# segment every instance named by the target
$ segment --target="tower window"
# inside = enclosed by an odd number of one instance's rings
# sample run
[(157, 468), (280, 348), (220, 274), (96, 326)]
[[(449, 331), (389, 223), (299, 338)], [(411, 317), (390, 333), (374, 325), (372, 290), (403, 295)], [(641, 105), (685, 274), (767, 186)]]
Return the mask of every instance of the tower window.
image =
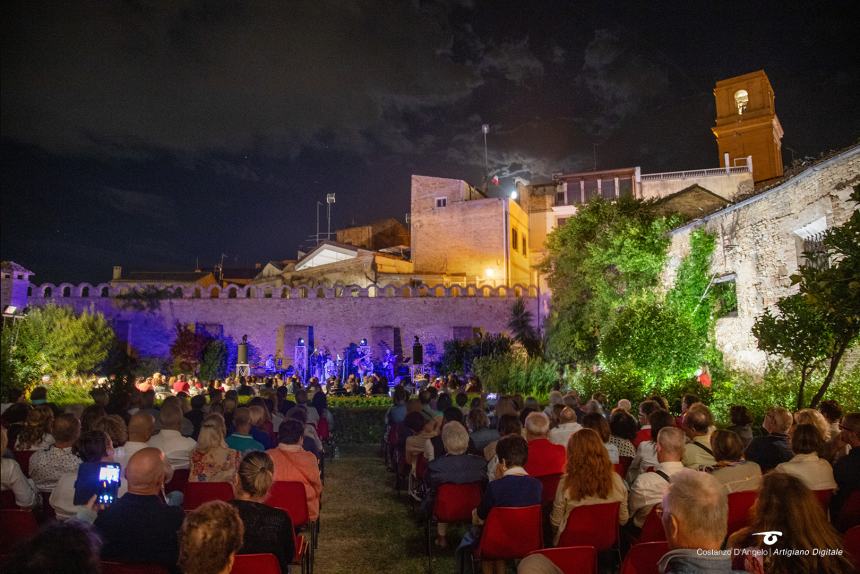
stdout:
[(518, 249), (519, 244), (518, 237), (518, 233), (516, 229), (512, 227), (512, 248), (515, 253)]
[(447, 206), (447, 197), (437, 197), (435, 200), (435, 206), (438, 208), (443, 208)]
[(735, 92), (734, 97), (735, 102), (738, 110), (738, 114), (741, 115), (745, 112), (748, 106), (749, 100), (749, 96), (746, 90), (741, 89)]

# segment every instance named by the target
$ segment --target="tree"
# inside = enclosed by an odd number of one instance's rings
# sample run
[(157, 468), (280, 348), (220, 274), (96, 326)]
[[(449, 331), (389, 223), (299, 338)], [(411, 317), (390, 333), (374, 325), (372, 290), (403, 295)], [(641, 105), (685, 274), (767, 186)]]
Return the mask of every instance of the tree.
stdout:
[[(777, 306), (782, 313), (781, 321), (777, 321), (767, 312), (759, 318), (754, 328), (760, 347), (785, 356), (801, 368), (802, 384), (808, 380), (808, 375), (820, 364), (826, 364), (825, 377), (810, 402), (811, 407), (816, 407), (827, 391), (847, 350), (860, 340), (860, 212), (856, 208), (847, 222), (826, 232), (823, 242), (830, 265), (823, 267), (807, 264), (801, 266), (798, 273), (792, 276), (792, 283), (799, 285), (799, 294), (781, 299)], [(850, 199), (860, 204), (860, 186), (855, 186)], [(801, 406), (803, 387), (797, 398)], [(809, 372), (803, 377), (804, 365)], [(782, 329), (785, 333), (777, 333), (776, 329)], [(797, 301), (785, 302), (793, 298)]]
[(78, 316), (71, 308), (50, 305), (30, 311), (19, 323), (4, 330), (2, 338), (2, 371), (4, 387), (22, 389), (42, 375), (48, 374), (68, 377), (92, 372), (105, 361), (115, 340), (115, 333), (102, 314), (87, 309)]
[(805, 387), (811, 375), (824, 361), (833, 345), (833, 337), (823, 316), (816, 308), (809, 304), (803, 295), (798, 294), (783, 298), (776, 304), (779, 314), (772, 314), (769, 308), (757, 319), (752, 331), (758, 342), (758, 348), (768, 353), (778, 354), (787, 358), (799, 368), (801, 378), (796, 400), (796, 409), (803, 408), (805, 401)]
[(204, 350), (212, 339), (204, 333), (197, 332), (177, 323), (176, 326), (176, 337), (170, 348), (173, 372), (178, 373), (197, 373)]
[(224, 378), (226, 373), (227, 361), (227, 347), (223, 340), (213, 339), (208, 343), (203, 351), (200, 365), (199, 374), (200, 378), (204, 380), (210, 380)]
[(550, 234), (547, 241), (548, 255), (543, 267), (553, 294), (553, 303), (548, 327), (549, 335), (547, 347), (548, 354), (562, 362), (593, 362), (598, 355), (601, 332), (615, 310), (621, 307), (632, 297), (643, 291), (656, 287), (665, 260), (669, 240), (667, 232), (677, 222), (677, 218), (657, 215), (649, 204), (630, 198), (623, 198), (613, 202), (597, 199), (580, 208), (577, 214)]
[(515, 340), (521, 344), (526, 351), (529, 357), (537, 357), (541, 355), (541, 341), (533, 325), (533, 314), (528, 310), (522, 297), (518, 297), (512, 306), (511, 315), (508, 326), (513, 335)]
[(698, 366), (707, 340), (698, 335), (692, 317), (677, 308), (652, 296), (642, 296), (635, 299), (615, 314), (614, 319), (601, 333), (600, 350), (601, 363), (612, 372), (630, 374), (646, 385), (642, 388), (666, 387), (691, 377)]

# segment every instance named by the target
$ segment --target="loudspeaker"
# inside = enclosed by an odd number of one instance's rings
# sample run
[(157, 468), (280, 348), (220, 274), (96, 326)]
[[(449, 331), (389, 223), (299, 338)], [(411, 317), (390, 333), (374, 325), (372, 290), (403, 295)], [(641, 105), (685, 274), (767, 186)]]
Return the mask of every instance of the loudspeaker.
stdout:
[(412, 361), (413, 365), (419, 365), (423, 364), (423, 346), (418, 341), (416, 336), (416, 340), (412, 348)]

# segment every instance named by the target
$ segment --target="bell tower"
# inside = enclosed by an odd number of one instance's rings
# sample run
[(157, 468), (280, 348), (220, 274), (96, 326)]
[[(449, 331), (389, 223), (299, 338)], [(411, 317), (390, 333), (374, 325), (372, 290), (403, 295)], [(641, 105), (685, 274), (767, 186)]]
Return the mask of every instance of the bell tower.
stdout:
[(752, 155), (753, 179), (757, 182), (779, 177), (784, 173), (781, 150), (782, 127), (775, 112), (774, 93), (768, 78), (763, 70), (753, 72), (718, 81), (714, 89), (716, 108), (716, 123), (712, 129), (717, 141), (721, 166), (725, 167), (727, 153), (729, 166), (733, 166), (736, 160)]

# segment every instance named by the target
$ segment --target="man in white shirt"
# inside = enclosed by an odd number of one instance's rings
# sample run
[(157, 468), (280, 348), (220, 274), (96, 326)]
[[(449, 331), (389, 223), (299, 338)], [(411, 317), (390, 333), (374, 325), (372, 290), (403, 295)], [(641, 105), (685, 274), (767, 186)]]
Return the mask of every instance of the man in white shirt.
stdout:
[(709, 409), (703, 403), (696, 403), (689, 407), (684, 416), (684, 428), (690, 440), (686, 445), (682, 461), (686, 467), (696, 470), (702, 470), (716, 466), (716, 461), (710, 446), (711, 427), (713, 423), (713, 417)]
[(114, 460), (119, 463), (124, 470), (129, 460), (134, 453), (148, 446), (148, 442), (153, 434), (155, 426), (155, 421), (151, 414), (141, 411), (136, 413), (130, 418), (128, 426), (128, 441), (122, 446), (114, 448)]
[(575, 410), (569, 407), (565, 407), (559, 414), (559, 426), (549, 431), (548, 437), (550, 442), (566, 447), (571, 435), (583, 428), (577, 421), (577, 416)]
[(683, 431), (676, 427), (667, 427), (660, 430), (657, 438), (656, 449), (659, 463), (653, 472), (646, 472), (638, 476), (630, 489), (629, 504), (630, 515), (635, 526), (641, 528), (653, 506), (662, 501), (663, 496), (671, 481), (671, 476), (683, 470), (685, 465), (681, 462), (685, 448), (685, 436)]
[(183, 414), (180, 407), (174, 403), (162, 407), (161, 420), (162, 430), (148, 441), (148, 446), (161, 449), (173, 469), (188, 469), (190, 465), (190, 456), (196, 445), (194, 439), (182, 436), (180, 431), (183, 418)]

